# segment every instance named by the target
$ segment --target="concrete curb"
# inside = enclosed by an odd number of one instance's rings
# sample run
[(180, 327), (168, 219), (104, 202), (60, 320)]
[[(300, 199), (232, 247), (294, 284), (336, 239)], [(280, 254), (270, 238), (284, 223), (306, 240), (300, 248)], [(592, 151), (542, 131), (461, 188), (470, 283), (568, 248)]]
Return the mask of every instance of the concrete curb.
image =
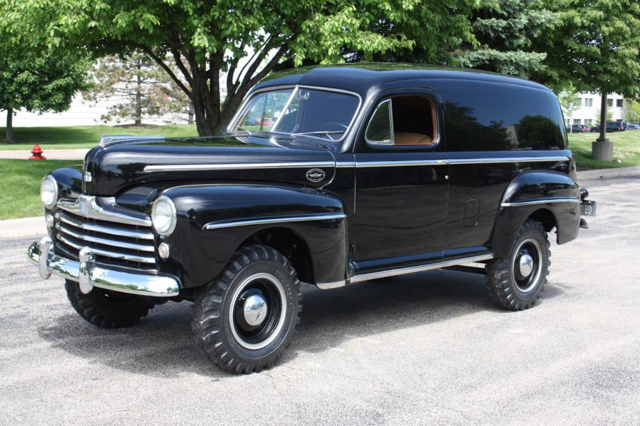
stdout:
[(0, 238), (46, 235), (47, 233), (44, 217), (35, 217), (4, 220), (0, 221)]
[(631, 177), (640, 177), (640, 165), (635, 167), (628, 167), (618, 168), (604, 169), (590, 170), (580, 171), (577, 173), (578, 177), (578, 181), (587, 180), (596, 180), (609, 179)]

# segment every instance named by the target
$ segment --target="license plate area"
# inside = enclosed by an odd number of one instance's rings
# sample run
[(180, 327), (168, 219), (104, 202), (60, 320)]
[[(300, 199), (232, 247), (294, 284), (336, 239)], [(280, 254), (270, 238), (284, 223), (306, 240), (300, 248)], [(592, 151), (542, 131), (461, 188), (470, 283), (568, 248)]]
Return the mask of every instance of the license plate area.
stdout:
[(597, 204), (595, 201), (587, 200), (583, 200), (580, 207), (582, 217), (583, 216), (588, 216), (595, 217), (596, 215), (596, 210)]

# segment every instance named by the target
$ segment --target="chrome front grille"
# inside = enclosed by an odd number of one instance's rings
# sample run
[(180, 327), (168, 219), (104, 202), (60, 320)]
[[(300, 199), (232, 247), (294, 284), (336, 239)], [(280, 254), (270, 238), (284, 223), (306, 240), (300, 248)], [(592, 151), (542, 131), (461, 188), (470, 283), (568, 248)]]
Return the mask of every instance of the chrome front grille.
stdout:
[(121, 217), (122, 213), (117, 213), (116, 218), (105, 215), (106, 211), (102, 209), (102, 216), (86, 214), (87, 209), (72, 209), (59, 202), (59, 209), (54, 216), (54, 249), (59, 255), (78, 260), (79, 251), (84, 247), (89, 247), (96, 257), (96, 263), (107, 267), (112, 266), (149, 272), (157, 272), (154, 235), (151, 231), (151, 226), (139, 220), (138, 224), (122, 223)]

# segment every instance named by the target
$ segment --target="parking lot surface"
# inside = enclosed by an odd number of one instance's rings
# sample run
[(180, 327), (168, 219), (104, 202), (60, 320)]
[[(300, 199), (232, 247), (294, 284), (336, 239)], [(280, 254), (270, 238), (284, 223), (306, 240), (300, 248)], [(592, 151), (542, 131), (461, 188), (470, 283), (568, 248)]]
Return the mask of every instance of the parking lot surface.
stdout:
[(640, 178), (581, 183), (590, 189), (590, 198), (598, 201), (598, 215), (576, 241), (560, 247), (553, 244), (550, 280), (538, 306), (520, 313), (504, 312), (492, 305), (480, 275), (449, 271), (433, 271), (382, 282), (368, 282), (326, 292), (309, 286), (303, 290), (302, 323), (291, 347), (274, 369), (259, 374), (232, 376), (214, 368), (191, 342), (190, 303), (169, 303), (155, 308), (141, 323), (129, 329), (101, 330), (83, 321), (69, 306), (60, 277), (43, 282), (25, 257), (26, 246), (35, 238), (0, 239), (0, 424), (243, 424), (342, 424), (528, 424), (533, 425), (640, 424)]

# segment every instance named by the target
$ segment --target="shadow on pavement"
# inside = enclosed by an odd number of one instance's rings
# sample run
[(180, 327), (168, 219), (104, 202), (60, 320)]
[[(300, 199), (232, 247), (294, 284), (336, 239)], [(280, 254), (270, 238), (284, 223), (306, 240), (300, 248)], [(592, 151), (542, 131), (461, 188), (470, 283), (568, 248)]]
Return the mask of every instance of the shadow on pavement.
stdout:
[[(299, 352), (319, 353), (339, 346), (353, 339), (375, 336), (380, 333), (440, 322), (481, 311), (491, 311), (497, 314), (513, 314), (496, 308), (485, 291), (484, 276), (451, 271), (431, 271), (386, 281), (372, 281), (326, 292), (310, 286), (303, 287), (303, 310), (299, 332), (280, 363), (285, 364), (295, 358)], [(54, 324), (39, 329), (40, 336), (58, 348), (80, 357), (125, 371), (161, 377), (175, 377), (185, 373), (193, 373), (217, 379), (233, 377), (214, 367), (191, 341), (190, 303), (169, 303), (156, 308), (140, 324), (128, 329), (102, 330), (85, 322), (69, 308), (69, 314), (59, 317)], [(557, 286), (548, 284), (542, 296), (543, 301), (560, 295), (563, 291)]]

